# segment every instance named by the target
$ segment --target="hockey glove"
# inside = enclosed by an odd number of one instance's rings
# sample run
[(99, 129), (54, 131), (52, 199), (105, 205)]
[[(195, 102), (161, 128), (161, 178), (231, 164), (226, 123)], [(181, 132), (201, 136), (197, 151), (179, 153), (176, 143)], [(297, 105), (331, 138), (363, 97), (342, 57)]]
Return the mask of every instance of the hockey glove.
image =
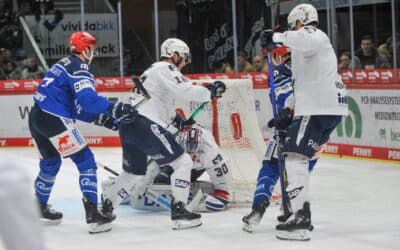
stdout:
[(288, 128), (292, 120), (293, 116), (293, 112), (288, 108), (287, 108), (278, 113), (276, 117), (272, 119), (268, 122), (268, 127), (270, 128), (274, 127), (279, 130), (284, 130)]
[(138, 111), (133, 107), (129, 104), (124, 103), (120, 102), (115, 102), (117, 103), (112, 104), (109, 109), (110, 112), (112, 117), (120, 122), (125, 123), (132, 123), (135, 119), (138, 114)]
[(222, 95), (226, 90), (226, 86), (224, 82), (220, 81), (216, 81), (206, 86), (210, 90), (211, 94), (211, 99), (218, 98), (222, 97)]
[(260, 42), (261, 46), (263, 49), (268, 48), (268, 44), (269, 46), (272, 42), (273, 44), (273, 37), (274, 31), (272, 29), (269, 29), (262, 31), (260, 35)]
[(103, 126), (107, 128), (115, 131), (118, 130), (119, 126), (119, 124), (118, 120), (114, 119), (110, 114), (106, 113), (107, 114), (101, 114), (95, 117), (94, 124), (99, 126)]
[(208, 210), (213, 211), (219, 211), (224, 210), (229, 203), (229, 193), (223, 190), (215, 190), (210, 194), (209, 194), (205, 200), (205, 205)]
[(176, 114), (176, 115), (173, 121), (172, 120), (172, 125), (178, 129), (180, 131), (184, 131), (190, 129), (190, 126), (194, 124), (195, 124), (195, 120), (191, 118), (187, 120), (185, 119), (177, 113)]

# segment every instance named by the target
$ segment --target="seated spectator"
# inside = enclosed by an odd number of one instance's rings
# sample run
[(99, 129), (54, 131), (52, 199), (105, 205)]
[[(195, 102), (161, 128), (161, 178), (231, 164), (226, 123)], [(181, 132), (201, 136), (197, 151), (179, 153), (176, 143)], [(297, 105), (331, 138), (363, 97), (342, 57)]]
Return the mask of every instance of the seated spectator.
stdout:
[(255, 71), (260, 72), (267, 72), (268, 70), (268, 66), (265, 61), (265, 58), (266, 57), (257, 55), (253, 57), (253, 66), (255, 70)]
[(253, 66), (247, 61), (247, 54), (245, 52), (241, 51), (242, 52), (238, 52), (237, 58), (238, 70), (240, 72), (254, 72), (255, 70)]
[[(391, 65), (393, 65), (393, 37), (388, 37), (385, 42), (380, 45), (377, 50), (378, 50), (378, 52), (386, 56), (386, 57)], [(397, 54), (399, 54), (400, 52), (400, 36), (396, 35), (396, 44)], [(399, 61), (396, 62), (399, 64)], [(399, 58), (398, 56), (397, 58)]]
[(44, 74), (45, 73), (43, 68), (37, 64), (37, 62), (35, 58), (34, 57), (30, 57), (25, 60), (25, 66), (23, 70), (22, 69), (21, 79), (39, 79), (43, 78)]
[(21, 75), (21, 71), (17, 66), (15, 62), (11, 61), (4, 65), (3, 70), (3, 71), (5, 75), (5, 79), (10, 79), (15, 80), (19, 79)]
[(230, 73), (234, 72), (232, 68), (228, 62), (220, 61), (216, 61), (212, 63), (213, 72), (216, 73)]
[(10, 61), (11, 61), (10, 54), (11, 53), (7, 50), (3, 48), (0, 48), (0, 67), (4, 67), (2, 66), (4, 65)]
[[(338, 69), (341, 70), (351, 69), (352, 65), (351, 55), (350, 52), (346, 51), (340, 55), (338, 65)], [(361, 64), (360, 61), (357, 56), (354, 56), (353, 60), (354, 62), (354, 69), (359, 69), (361, 68)]]
[(383, 55), (380, 53), (373, 47), (372, 40), (371, 36), (368, 35), (361, 38), (361, 44), (360, 48), (355, 54), (359, 59), (361, 63), (362, 68), (365, 69), (386, 68), (390, 68), (390, 65), (387, 58)]

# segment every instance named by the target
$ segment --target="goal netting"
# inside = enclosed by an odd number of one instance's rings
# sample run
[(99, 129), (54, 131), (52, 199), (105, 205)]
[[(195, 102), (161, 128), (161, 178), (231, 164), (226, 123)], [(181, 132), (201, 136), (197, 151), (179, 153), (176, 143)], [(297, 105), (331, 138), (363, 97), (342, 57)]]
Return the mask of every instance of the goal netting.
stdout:
[[(233, 203), (238, 204), (251, 202), (255, 188), (257, 175), (261, 166), (266, 147), (259, 125), (255, 109), (255, 102), (251, 79), (224, 79), (227, 89), (222, 98), (206, 106), (205, 108), (195, 119), (197, 123), (212, 131), (217, 142), (225, 155), (231, 159), (231, 168), (234, 181), (232, 196)], [(178, 103), (188, 117), (202, 103), (191, 102), (189, 103)], [(195, 80), (196, 84), (205, 84), (210, 83), (214, 80)]]

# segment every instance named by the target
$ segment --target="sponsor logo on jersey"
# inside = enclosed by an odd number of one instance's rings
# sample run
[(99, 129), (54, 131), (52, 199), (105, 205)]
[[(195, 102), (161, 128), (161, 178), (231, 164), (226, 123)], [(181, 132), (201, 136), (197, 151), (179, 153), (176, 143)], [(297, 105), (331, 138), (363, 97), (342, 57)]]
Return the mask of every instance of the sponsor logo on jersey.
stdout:
[(79, 132), (77, 128), (75, 128), (71, 131), (75, 138), (78, 144), (81, 145), (85, 144), (85, 141)]
[(88, 178), (82, 178), (80, 182), (81, 186), (84, 187), (88, 187), (86, 186), (92, 187), (97, 189), (97, 183), (93, 181), (92, 181)]
[(75, 83), (74, 84), (74, 88), (76, 93), (77, 93), (84, 89), (89, 88), (93, 89), (94, 91), (94, 89), (93, 85), (91, 81), (86, 79), (84, 79), (79, 81)]
[(175, 182), (175, 187), (185, 188), (189, 186), (190, 183), (187, 181), (180, 179), (176, 179)]
[(47, 95), (44, 95), (38, 92), (36, 92), (34, 96), (34, 99), (38, 100), (36, 101), (43, 102), (45, 100), (46, 96)]
[(308, 139), (310, 140), (308, 141), (307, 146), (312, 148), (316, 151), (320, 150), (319, 149), (319, 145), (316, 141), (315, 143), (312, 139)]
[(301, 186), (299, 187), (298, 187), (288, 192), (289, 201), (290, 200), (291, 200), (297, 197), (303, 188), (305, 186)]
[(37, 181), (36, 184), (36, 188), (42, 191), (51, 191), (52, 187), (53, 186), (46, 187), (45, 183), (41, 181)]

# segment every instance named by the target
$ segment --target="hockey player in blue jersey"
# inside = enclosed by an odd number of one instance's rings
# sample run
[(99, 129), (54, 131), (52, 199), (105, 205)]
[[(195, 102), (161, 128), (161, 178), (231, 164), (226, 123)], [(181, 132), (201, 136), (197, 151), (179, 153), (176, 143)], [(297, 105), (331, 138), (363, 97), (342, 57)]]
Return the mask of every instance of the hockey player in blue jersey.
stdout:
[[(278, 154), (276, 136), (280, 136), (279, 143), (283, 142), (286, 130), (291, 121), (291, 113), (293, 113), (293, 106), (294, 102), (293, 95), (293, 88), (292, 73), (290, 67), (290, 53), (289, 48), (281, 45), (275, 45), (278, 47), (271, 49), (273, 71), (274, 73), (275, 95), (276, 111), (282, 119), (271, 119), (268, 124), (270, 128), (275, 127), (274, 136), (270, 138), (262, 165), (258, 175), (256, 188), (253, 200), (251, 213), (243, 217), (243, 230), (247, 232), (253, 232), (260, 221), (266, 209), (269, 205), (274, 187), (279, 178)], [(309, 169), (311, 172), (316, 162), (316, 159), (309, 164)], [(287, 216), (280, 216), (277, 220), (283, 220), (287, 219)]]
[(62, 158), (70, 158), (76, 165), (80, 173), (79, 183), (83, 198), (83, 202), (86, 214), (86, 221), (89, 226), (89, 233), (98, 233), (111, 230), (111, 219), (98, 212), (97, 182), (96, 165), (93, 154), (74, 122), (80, 120), (87, 122), (94, 122), (98, 125), (102, 125), (112, 129), (117, 129), (114, 120), (119, 119), (123, 122), (131, 122), (138, 112), (125, 103), (111, 103), (104, 97), (98, 95), (94, 87), (94, 80), (90, 65), (96, 48), (96, 37), (86, 32), (75, 32), (70, 36), (69, 43), (70, 56), (64, 58), (55, 63), (45, 75), (34, 96), (34, 106), (29, 116), (29, 126), (31, 134), (40, 153), (40, 171), (35, 181), (35, 192), (40, 204), (41, 217), (43, 222), (54, 224), (60, 223), (62, 219), (62, 213), (53, 210), (47, 203), (57, 174), (61, 166)]

